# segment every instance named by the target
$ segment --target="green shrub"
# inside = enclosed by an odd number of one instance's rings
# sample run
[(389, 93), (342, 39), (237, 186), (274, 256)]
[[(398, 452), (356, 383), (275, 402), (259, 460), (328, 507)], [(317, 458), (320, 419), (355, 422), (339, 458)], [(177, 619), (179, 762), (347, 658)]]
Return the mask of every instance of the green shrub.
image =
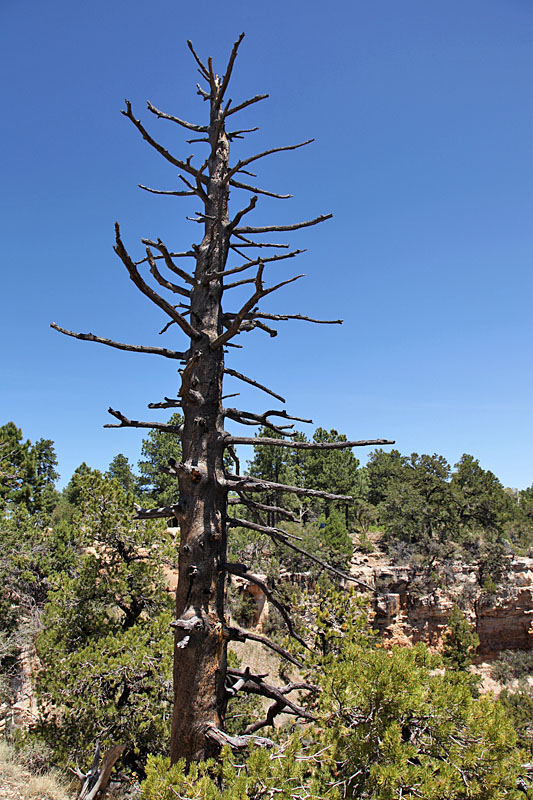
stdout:
[(491, 664), (491, 673), (493, 678), (501, 683), (509, 683), (516, 680), (533, 676), (533, 651), (508, 650), (500, 653), (497, 659)]
[(474, 629), (473, 625), (467, 620), (465, 616), (455, 604), (451, 611), (446, 630), (443, 637), (443, 652), (444, 662), (452, 669), (466, 671), (472, 662), (472, 658), (479, 644), (479, 638)]

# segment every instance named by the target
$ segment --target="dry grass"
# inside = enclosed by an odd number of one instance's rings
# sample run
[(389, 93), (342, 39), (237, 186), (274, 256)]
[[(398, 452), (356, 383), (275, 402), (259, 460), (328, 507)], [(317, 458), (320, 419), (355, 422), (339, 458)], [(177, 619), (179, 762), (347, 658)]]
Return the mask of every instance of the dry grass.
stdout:
[(69, 792), (68, 788), (58, 775), (52, 772), (39, 775), (32, 774), (29, 770), (17, 761), (16, 752), (4, 741), (0, 740), (0, 800), (72, 800), (73, 795)]

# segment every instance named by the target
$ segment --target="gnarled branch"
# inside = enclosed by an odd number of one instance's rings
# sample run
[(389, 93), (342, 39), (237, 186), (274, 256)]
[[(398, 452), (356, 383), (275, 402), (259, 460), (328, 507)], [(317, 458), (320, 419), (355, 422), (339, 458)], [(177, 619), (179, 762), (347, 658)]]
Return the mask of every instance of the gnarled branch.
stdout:
[(147, 408), (154, 409), (159, 409), (178, 408), (182, 407), (182, 401), (178, 398), (175, 399), (173, 398), (164, 397), (164, 401), (156, 403), (149, 403)]
[(236, 626), (226, 627), (226, 634), (229, 639), (235, 641), (244, 641), (247, 639), (259, 642), (271, 649), (298, 667), (303, 668), (303, 664), (287, 650), (273, 642), (267, 638), (241, 628)]
[(176, 265), (172, 260), (172, 255), (161, 240), (154, 241), (147, 239), (142, 239), (143, 244), (149, 247), (153, 247), (159, 251), (168, 269), (176, 274), (184, 280), (184, 281), (192, 286), (197, 285), (194, 277), (184, 270)]
[(254, 426), (266, 425), (272, 430), (280, 435), (293, 436), (297, 436), (296, 432), (292, 432), (290, 429), (294, 427), (294, 425), (278, 426), (271, 422), (269, 422), (264, 414), (262, 415), (240, 412), (236, 409), (227, 408), (223, 412), (226, 417), (243, 425)]
[(272, 706), (267, 715), (267, 721), (254, 723), (246, 729), (246, 733), (251, 733), (269, 724), (273, 724), (273, 718), (282, 711), (305, 719), (312, 720), (316, 718), (306, 709), (289, 700), (285, 695), (297, 690), (318, 691), (318, 687), (304, 682), (289, 684), (284, 687), (279, 688), (266, 683), (262, 679), (267, 676), (253, 675), (247, 669), (243, 672), (235, 669), (228, 669), (228, 676), (237, 679), (235, 684), (230, 687), (230, 691), (238, 687), (238, 691), (254, 694), (275, 700), (275, 705), (279, 709), (276, 713), (272, 713)]
[(224, 344), (239, 333), (243, 322), (245, 321), (247, 315), (259, 300), (288, 284), (293, 283), (304, 275), (298, 275), (265, 289), (262, 283), (262, 276), (264, 265), (261, 261), (258, 269), (255, 280), (256, 289), (252, 296), (247, 300), (238, 313), (235, 314), (233, 321), (226, 332), (217, 337), (209, 346), (214, 349)]
[(178, 435), (181, 435), (183, 429), (182, 425), (177, 426), (166, 423), (158, 422), (148, 422), (131, 420), (126, 417), (119, 411), (115, 410), (110, 407), (107, 412), (120, 421), (120, 425), (110, 424), (103, 425), (106, 428), (111, 428), (130, 427), (156, 429), (161, 431)]
[(145, 346), (133, 345), (118, 342), (102, 337), (95, 336), (91, 333), (76, 333), (63, 328), (52, 322), (50, 327), (64, 334), (80, 340), (100, 343), (117, 349), (139, 353), (143, 353), (160, 355), (172, 359), (183, 360), (187, 358), (187, 353), (175, 351), (166, 348)]
[(157, 108), (149, 101), (147, 101), (147, 109), (159, 118), (165, 119), (174, 122), (183, 127), (189, 130), (200, 133), (208, 133), (208, 127), (191, 123), (174, 116), (161, 111)]
[(201, 338), (201, 334), (193, 328), (183, 315), (179, 314), (172, 305), (154, 291), (151, 287), (146, 284), (126, 250), (120, 236), (120, 229), (118, 223), (115, 223), (116, 240), (115, 251), (122, 261), (126, 268), (129, 274), (131, 279), (140, 290), (144, 294), (158, 306), (191, 338), (196, 339)]
[(271, 390), (267, 387), (244, 375), (240, 373), (235, 370), (229, 368), (225, 368), (224, 373), (236, 378), (257, 388), (277, 399), (281, 402), (285, 404), (285, 399)]
[(337, 500), (349, 502), (355, 499), (351, 496), (346, 496), (308, 488), (288, 485), (274, 482), (249, 476), (229, 475), (225, 482), (226, 489), (236, 491), (243, 490), (255, 492), (277, 490), (301, 496), (317, 497), (328, 500)]
[(133, 519), (138, 520), (144, 519), (167, 518), (178, 518), (183, 513), (183, 509), (179, 503), (171, 505), (159, 507), (154, 509), (150, 509), (144, 508), (135, 503), (134, 506), (136, 513)]
[(190, 292), (187, 290), (165, 279), (159, 272), (157, 268), (153, 254), (149, 247), (146, 247), (147, 257), (150, 267), (150, 272), (159, 284), (170, 291), (190, 299)]
[(279, 225), (256, 227), (251, 227), (235, 228), (233, 233), (240, 234), (254, 234), (274, 232), (279, 232), (296, 230), (318, 224), (333, 217), (331, 213), (326, 215), (322, 215), (314, 219), (297, 223), (286, 225)]
[(278, 439), (267, 437), (238, 437), (227, 434), (224, 440), (229, 444), (246, 444), (266, 446), (274, 446), (289, 447), (295, 449), (317, 450), (344, 449), (361, 446), (371, 446), (395, 444), (394, 440), (378, 439), (370, 440), (348, 441), (324, 442), (305, 442), (282, 439)]
[(230, 408), (226, 408), (223, 413), (232, 418), (232, 414), (238, 416), (255, 420), (268, 427), (272, 427), (272, 425), (267, 418), (271, 416), (276, 416), (281, 418), (305, 423), (312, 424), (312, 419), (302, 418), (290, 415), (284, 410), (268, 410), (262, 414), (254, 414), (256, 413)]
[(251, 735), (232, 736), (212, 725), (207, 728), (205, 735), (221, 747), (228, 745), (235, 749), (243, 749), (252, 744), (263, 747), (273, 747), (275, 742), (265, 737), (259, 737)]

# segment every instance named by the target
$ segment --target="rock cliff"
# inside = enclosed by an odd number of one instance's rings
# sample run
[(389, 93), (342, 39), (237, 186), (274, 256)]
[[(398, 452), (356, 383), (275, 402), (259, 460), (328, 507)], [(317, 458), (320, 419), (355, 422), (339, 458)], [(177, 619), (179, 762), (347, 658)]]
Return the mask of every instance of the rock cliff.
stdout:
[(422, 641), (438, 649), (453, 605), (458, 604), (474, 625), (479, 638), (478, 658), (489, 661), (505, 649), (533, 650), (533, 558), (517, 558), (509, 561), (507, 575), (494, 592), (483, 591), (478, 585), (476, 569), (472, 566), (456, 562), (448, 573), (445, 586), (421, 592), (421, 583), (413, 569), (382, 563), (353, 565), (352, 572), (377, 590), (373, 601), (376, 625), (386, 640), (396, 644), (406, 644)]
[[(512, 649), (526, 650), (533, 649), (533, 559), (522, 557), (508, 560), (506, 577), (494, 592), (485, 591), (479, 586), (476, 567), (459, 562), (449, 565), (444, 576), (437, 576), (437, 581), (426, 581), (413, 567), (393, 565), (382, 552), (367, 555), (355, 554), (350, 570), (354, 577), (368, 585), (375, 591), (367, 593), (371, 600), (374, 623), (388, 644), (407, 645), (422, 641), (434, 649), (439, 649), (452, 607), (456, 603), (475, 627), (480, 640), (477, 656), (479, 661), (492, 661), (501, 651)], [(249, 591), (257, 604), (253, 625), (262, 627), (270, 605), (258, 587), (239, 580), (236, 586), (238, 592)], [(299, 583), (302, 588), (311, 589), (308, 574), (283, 574), (281, 579)], [(441, 585), (428, 589), (432, 582)]]

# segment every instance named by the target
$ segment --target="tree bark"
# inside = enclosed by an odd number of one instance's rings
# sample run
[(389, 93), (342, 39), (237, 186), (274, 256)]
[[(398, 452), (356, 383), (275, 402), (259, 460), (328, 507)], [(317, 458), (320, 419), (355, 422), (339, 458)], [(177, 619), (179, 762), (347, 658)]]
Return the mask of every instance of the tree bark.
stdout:
[[(182, 510), (178, 585), (176, 599), (177, 626), (175, 635), (174, 686), (175, 699), (171, 738), (171, 758), (173, 762), (183, 756), (189, 761), (208, 757), (217, 753), (219, 746), (206, 733), (210, 727), (222, 728), (225, 701), (226, 649), (224, 610), (225, 572), (219, 568), (227, 559), (226, 513), (227, 495), (224, 486), (223, 454), (224, 450), (224, 416), (221, 399), (224, 368), (224, 352), (222, 347), (211, 349), (209, 344), (222, 333), (222, 277), (204, 280), (209, 273), (224, 272), (228, 250), (228, 174), (229, 144), (221, 119), (222, 109), (212, 96), (209, 135), (212, 149), (208, 164), (209, 180), (206, 188), (204, 237), (196, 252), (195, 284), (191, 291), (191, 325), (203, 335), (199, 340), (191, 339), (190, 355), (182, 377), (180, 394), (184, 418), (182, 440), (184, 469), (179, 470), (180, 503)], [(191, 619), (196, 619), (191, 628), (186, 622)]]

